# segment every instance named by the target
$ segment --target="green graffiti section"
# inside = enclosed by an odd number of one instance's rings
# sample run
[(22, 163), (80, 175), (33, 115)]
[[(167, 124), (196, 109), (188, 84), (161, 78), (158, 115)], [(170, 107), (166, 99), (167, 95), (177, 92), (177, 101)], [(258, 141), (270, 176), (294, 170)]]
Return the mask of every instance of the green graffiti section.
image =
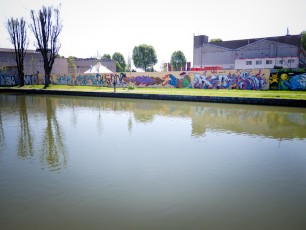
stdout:
[(280, 70), (276, 72), (271, 72), (269, 79), (270, 89), (273, 90), (306, 90), (306, 74), (305, 70), (301, 69), (303, 70)]

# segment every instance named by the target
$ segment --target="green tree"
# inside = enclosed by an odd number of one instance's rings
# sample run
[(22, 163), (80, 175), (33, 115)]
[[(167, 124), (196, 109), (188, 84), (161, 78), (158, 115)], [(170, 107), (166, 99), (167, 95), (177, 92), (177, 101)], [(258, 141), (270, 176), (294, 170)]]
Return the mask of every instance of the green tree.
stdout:
[(155, 50), (152, 46), (144, 44), (140, 44), (142, 45), (136, 46), (134, 47), (132, 56), (135, 67), (143, 69), (145, 72), (149, 67), (153, 67), (157, 62), (157, 58)]
[(222, 42), (222, 39), (220, 38), (212, 38), (214, 39), (210, 39), (210, 43)]
[(180, 71), (182, 67), (185, 67), (186, 65), (186, 59), (184, 53), (181, 51), (176, 51), (172, 53), (171, 58), (170, 64), (171, 64), (173, 70), (176, 71)]
[(304, 49), (306, 50), (306, 31), (302, 31), (301, 34), (301, 42)]
[(43, 6), (42, 9), (37, 12), (31, 9), (31, 18), (32, 20), (31, 29), (36, 39), (35, 45), (37, 49), (42, 55), (44, 63), (45, 77), (45, 87), (48, 87), (50, 83), (50, 76), (54, 62), (57, 56), (58, 56), (59, 50), (61, 46), (59, 40), (59, 35), (61, 32), (63, 27), (62, 22), (60, 18), (60, 8), (47, 7)]
[(167, 72), (167, 63), (165, 63), (164, 59), (160, 64), (160, 70), (163, 72)]
[(110, 54), (104, 54), (101, 59), (101, 60), (106, 61), (111, 61), (112, 59)]
[(18, 19), (14, 19), (13, 17), (9, 19), (8, 19), (6, 23), (7, 30), (9, 34), (11, 43), (14, 45), (14, 58), (16, 62), (17, 66), (19, 80), (19, 84), (20, 86), (24, 86), (24, 59), (28, 42), (27, 36), (26, 23), (24, 19), (22, 18)]
[(76, 71), (76, 67), (75, 63), (74, 58), (73, 56), (69, 56), (67, 60), (68, 66), (68, 72), (71, 73), (75, 73)]
[(124, 71), (129, 72), (131, 72), (131, 65), (132, 67), (131, 62), (131, 57), (132, 56), (128, 55), (127, 62), (126, 70)]
[(122, 54), (118, 52), (115, 52), (112, 56), (112, 61), (113, 59), (116, 63), (116, 72), (125, 72), (126, 64), (125, 60)]

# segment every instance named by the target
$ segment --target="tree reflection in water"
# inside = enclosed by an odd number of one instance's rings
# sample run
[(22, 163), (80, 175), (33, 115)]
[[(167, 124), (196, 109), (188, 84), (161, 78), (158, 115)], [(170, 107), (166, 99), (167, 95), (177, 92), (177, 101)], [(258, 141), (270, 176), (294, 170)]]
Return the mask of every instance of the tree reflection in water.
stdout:
[(67, 166), (67, 155), (63, 141), (63, 137), (61, 132), (59, 123), (58, 123), (55, 110), (53, 108), (52, 101), (48, 96), (46, 98), (47, 126), (43, 133), (42, 148), (42, 159), (43, 163), (47, 163), (48, 166), (53, 170), (59, 170)]
[(131, 134), (133, 126), (132, 117), (130, 116), (128, 120), (128, 130), (130, 134)]
[(97, 126), (98, 132), (100, 136), (102, 135), (103, 125), (102, 120), (101, 109), (99, 106), (99, 112), (97, 120)]
[(18, 154), (21, 158), (25, 158), (30, 157), (34, 155), (33, 148), (33, 138), (31, 134), (32, 133), (29, 126), (29, 121), (28, 117), (27, 106), (26, 97), (17, 97), (17, 100), (20, 100), (18, 104), (19, 104), (20, 108), (19, 112), (20, 114), (20, 129), (18, 143)]
[(73, 102), (72, 107), (72, 111), (71, 122), (74, 128), (78, 127), (77, 126), (77, 113), (75, 109), (75, 105)]
[(4, 133), (2, 119), (2, 114), (0, 109), (0, 148), (1, 150), (4, 146)]

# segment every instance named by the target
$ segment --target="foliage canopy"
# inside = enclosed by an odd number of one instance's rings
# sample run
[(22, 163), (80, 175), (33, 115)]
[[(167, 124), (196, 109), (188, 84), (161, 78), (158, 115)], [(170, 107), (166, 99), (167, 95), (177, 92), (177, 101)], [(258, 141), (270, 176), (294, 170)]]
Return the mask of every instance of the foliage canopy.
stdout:
[(116, 72), (125, 72), (126, 67), (126, 63), (124, 58), (122, 54), (118, 52), (115, 52), (112, 56), (112, 61), (113, 59), (116, 63)]
[(301, 34), (301, 42), (304, 49), (306, 50), (306, 31), (302, 31)]
[(145, 71), (147, 71), (149, 67), (153, 67), (157, 62), (157, 58), (155, 50), (152, 46), (144, 44), (140, 44), (142, 45), (136, 46), (134, 47), (132, 56), (135, 67), (143, 69)]
[(212, 38), (214, 39), (210, 39), (210, 43), (222, 42), (222, 39), (220, 38)]
[(182, 67), (185, 67), (186, 63), (186, 59), (184, 53), (181, 51), (177, 51), (173, 52), (171, 56), (171, 60), (170, 62), (171, 66), (174, 71), (180, 71)]

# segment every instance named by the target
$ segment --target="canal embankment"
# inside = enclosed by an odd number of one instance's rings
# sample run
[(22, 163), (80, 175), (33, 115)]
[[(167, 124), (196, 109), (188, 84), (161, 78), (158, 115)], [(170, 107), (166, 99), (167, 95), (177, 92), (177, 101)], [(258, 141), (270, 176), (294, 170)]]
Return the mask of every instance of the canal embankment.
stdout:
[(131, 91), (122, 92), (118, 93), (109, 92), (87, 91), (61, 90), (35, 89), (8, 88), (0, 88), (0, 92), (12, 93), (29, 94), (59, 95), (80, 96), (104, 97), (113, 98), (127, 98), (138, 99), (159, 100), (182, 101), (201, 102), (224, 103), (241, 104), (260, 105), (277, 106), (300, 107), (306, 107), (306, 100), (300, 99), (269, 98), (259, 98), (245, 97), (211, 96), (185, 95), (154, 94), (146, 93), (134, 93)]

